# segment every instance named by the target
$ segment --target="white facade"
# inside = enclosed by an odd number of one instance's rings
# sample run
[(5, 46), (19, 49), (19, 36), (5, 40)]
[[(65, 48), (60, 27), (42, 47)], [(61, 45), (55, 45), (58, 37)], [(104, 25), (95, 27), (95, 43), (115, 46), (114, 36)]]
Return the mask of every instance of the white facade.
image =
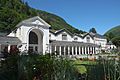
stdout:
[(83, 42), (83, 38), (80, 36), (75, 35), (73, 38), (73, 41), (82, 42)]
[(83, 42), (88, 43), (94, 43), (94, 40), (89, 34), (87, 35), (83, 38)]
[(94, 43), (98, 45), (100, 45), (101, 49), (104, 50), (105, 50), (107, 42), (107, 39), (103, 39), (94, 37)]
[[(30, 48), (35, 51), (39, 53), (44, 53), (49, 49), (47, 49), (49, 42), (49, 29), (50, 25), (47, 24), (47, 23), (37, 16), (38, 17), (34, 17), (24, 21), (23, 22), (18, 24), (17, 27), (17, 29), (13, 31), (13, 32), (8, 35), (9, 36), (14, 36), (19, 38), (22, 42), (21, 45), (23, 46), (19, 49), (21, 49), (21, 51), (28, 51), (29, 49)], [(33, 44), (28, 41), (34, 37), (30, 37), (30, 32), (32, 32), (36, 34), (38, 39), (37, 41), (38, 41), (35, 45), (33, 42)]]
[(96, 54), (100, 52), (99, 44), (100, 46), (101, 44), (102, 48), (105, 48), (107, 40), (105, 39), (94, 37), (92, 36), (88, 33), (84, 35), (74, 34), (73, 34), (68, 31), (64, 29), (63, 29), (56, 31), (52, 32), (50, 29), (50, 25), (48, 24), (43, 20), (37, 16), (23, 21), (17, 25), (15, 30), (11, 32), (8, 36), (17, 37), (21, 40), (21, 44), (18, 45), (21, 45), (20, 50), (21, 51), (34, 51), (36, 52), (45, 54), (46, 53), (59, 53), (60, 55), (64, 54), (65, 55), (72, 55), (89, 54)]

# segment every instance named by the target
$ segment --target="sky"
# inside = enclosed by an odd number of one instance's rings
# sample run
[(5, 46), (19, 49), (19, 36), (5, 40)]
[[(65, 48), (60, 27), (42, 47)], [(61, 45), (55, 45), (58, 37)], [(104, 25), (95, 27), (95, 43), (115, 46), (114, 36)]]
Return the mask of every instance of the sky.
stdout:
[(61, 17), (68, 23), (74, 27), (80, 30), (86, 31), (89, 32), (89, 28), (90, 30), (93, 26), (99, 34), (103, 34), (110, 29), (116, 26), (120, 25), (120, 0), (25, 0), (23, 1), (27, 1), (29, 5), (33, 8), (46, 11), (57, 15)]

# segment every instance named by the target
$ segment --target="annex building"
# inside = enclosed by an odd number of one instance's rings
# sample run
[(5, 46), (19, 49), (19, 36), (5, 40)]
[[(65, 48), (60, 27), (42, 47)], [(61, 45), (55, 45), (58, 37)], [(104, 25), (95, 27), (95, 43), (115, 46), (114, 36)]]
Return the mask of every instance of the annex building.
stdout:
[(7, 35), (1, 35), (0, 38), (0, 52), (2, 52), (7, 46), (8, 51), (10, 50), (11, 46), (15, 46), (18, 47), (21, 52), (27, 51), (32, 52), (36, 52), (40, 54), (53, 53), (60, 55), (74, 56), (78, 56), (82, 54), (94, 54), (101, 53), (101, 50), (106, 50), (107, 41), (105, 37), (99, 34), (95, 33), (77, 34), (73, 34), (67, 30), (63, 29), (57, 31), (53, 31), (51, 28), (51, 26), (42, 19), (40, 17), (36, 16), (37, 17), (30, 18), (19, 23), (16, 27), (16, 29), (9, 34)]

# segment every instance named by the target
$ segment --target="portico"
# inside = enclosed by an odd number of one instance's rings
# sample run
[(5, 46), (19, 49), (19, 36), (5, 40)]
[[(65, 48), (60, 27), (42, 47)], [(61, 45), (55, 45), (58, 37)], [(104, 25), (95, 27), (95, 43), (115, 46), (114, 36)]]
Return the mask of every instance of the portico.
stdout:
[(22, 45), (19, 48), (21, 52), (27, 51), (25, 52), (33, 52), (41, 54), (50, 53), (54, 53), (61, 56), (63, 55), (68, 56), (78, 56), (84, 54), (82, 55), (92, 54), (96, 54), (100, 52), (98, 44), (95, 44), (94, 41), (94, 36), (90, 36), (92, 35), (88, 33), (84, 34), (76, 34), (72, 33), (65, 29), (57, 30), (55, 31), (50, 28), (51, 26), (48, 24), (38, 16), (32, 18), (30, 18), (21, 22), (17, 25), (15, 30), (11, 32), (8, 36), (12, 37), (16, 37), (22, 42), (18, 45)]
[(72, 56), (80, 56), (78, 55), (87, 54), (85, 55), (90, 54), (96, 54), (95, 51), (96, 53), (95, 49), (96, 50), (95, 48), (99, 47), (98, 46), (94, 44), (90, 43), (75, 42), (63, 41), (52, 41), (50, 44), (51, 49), (50, 53), (55, 53), (59, 55)]

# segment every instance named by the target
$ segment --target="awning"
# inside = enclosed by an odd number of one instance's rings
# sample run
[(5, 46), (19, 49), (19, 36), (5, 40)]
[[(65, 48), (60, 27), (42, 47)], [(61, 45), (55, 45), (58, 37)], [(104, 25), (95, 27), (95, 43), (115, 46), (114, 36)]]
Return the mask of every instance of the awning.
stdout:
[(16, 37), (3, 36), (0, 36), (0, 44), (5, 45), (17, 45), (21, 43), (21, 40), (20, 40)]

